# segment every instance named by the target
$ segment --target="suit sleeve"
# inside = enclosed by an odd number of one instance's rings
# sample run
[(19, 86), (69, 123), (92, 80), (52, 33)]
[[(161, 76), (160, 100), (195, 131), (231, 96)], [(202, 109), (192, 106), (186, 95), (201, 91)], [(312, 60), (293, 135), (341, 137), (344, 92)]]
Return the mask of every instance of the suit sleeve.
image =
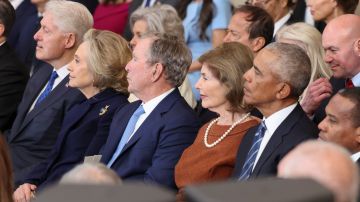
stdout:
[(154, 182), (171, 187), (176, 188), (174, 180), (174, 170), (175, 166), (184, 150), (193, 143), (199, 128), (195, 119), (191, 124), (191, 119), (185, 122), (189, 124), (180, 124), (175, 122), (166, 123), (164, 129), (160, 132), (160, 136), (158, 145), (156, 150), (153, 156), (152, 165), (145, 174), (144, 179), (145, 182)]

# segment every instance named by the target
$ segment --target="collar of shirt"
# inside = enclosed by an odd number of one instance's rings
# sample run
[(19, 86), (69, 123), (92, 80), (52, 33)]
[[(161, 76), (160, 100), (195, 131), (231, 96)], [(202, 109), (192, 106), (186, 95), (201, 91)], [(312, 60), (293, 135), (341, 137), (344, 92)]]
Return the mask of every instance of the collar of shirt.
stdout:
[[(150, 0), (150, 2), (149, 7), (155, 6), (154, 5), (156, 1), (157, 0)], [(143, 0), (143, 4), (142, 2), (141, 7), (145, 7), (145, 5), (147, 0)]]
[(23, 1), (24, 0), (11, 0), (10, 2), (14, 8), (16, 10), (20, 5)]
[(56, 70), (55, 68), (54, 71), (56, 71), (58, 75), (58, 77), (55, 81), (54, 83), (54, 87), (53, 87), (54, 89), (56, 85), (57, 87), (57, 83), (58, 84), (69, 74), (69, 70), (67, 68), (68, 65), (66, 65), (62, 67), (61, 68)]
[(261, 142), (253, 168), (254, 169), (256, 164), (260, 157), (266, 146), (270, 140), (272, 136), (275, 131), (284, 120), (288, 117), (290, 113), (294, 110), (298, 103), (295, 103), (278, 111), (274, 113), (267, 118), (265, 118), (263, 119), (265, 123), (266, 127), (266, 130), (263, 138)]
[(357, 162), (360, 157), (360, 152), (356, 152), (358, 153), (353, 154), (351, 157), (354, 162)]
[(360, 72), (358, 73), (351, 79), (354, 85), (354, 86), (359, 87), (360, 87)]
[(135, 127), (133, 133), (132, 133), (127, 141), (129, 141), (137, 130), (142, 124), (150, 114), (162, 100), (172, 92), (175, 88), (173, 88), (145, 103), (142, 103), (145, 113), (141, 115), (140, 116), (138, 120), (135, 125)]
[(287, 14), (277, 21), (275, 22), (274, 27), (273, 37), (275, 37), (276, 34), (279, 29), (289, 20), (291, 16), (291, 12), (288, 12)]
[(1, 46), (5, 44), (6, 40), (2, 42), (1, 41), (0, 46)]
[(142, 103), (145, 113), (146, 114), (150, 114), (159, 103), (168, 95), (176, 88), (173, 88), (160, 95), (152, 99), (145, 103)]

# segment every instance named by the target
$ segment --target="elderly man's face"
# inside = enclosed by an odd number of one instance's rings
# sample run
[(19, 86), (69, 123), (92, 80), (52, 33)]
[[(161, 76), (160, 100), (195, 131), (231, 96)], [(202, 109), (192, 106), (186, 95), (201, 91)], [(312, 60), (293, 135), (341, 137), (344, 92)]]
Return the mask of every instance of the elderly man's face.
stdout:
[(273, 64), (277, 57), (267, 49), (262, 49), (257, 55), (254, 60), (254, 66), (244, 74), (245, 83), (244, 84), (244, 101), (248, 104), (250, 104), (257, 108), (262, 112), (264, 110), (268, 110), (272, 103), (277, 100), (276, 95), (280, 84), (282, 83), (272, 71), (274, 68)]
[(133, 33), (133, 37), (130, 42), (131, 47), (134, 48), (143, 35), (147, 32), (147, 22), (144, 20), (137, 20), (134, 24), (132, 31)]
[(53, 16), (49, 13), (45, 12), (41, 21), (41, 27), (38, 32), (34, 36), (34, 38), (37, 42), (36, 51), (36, 55), (37, 59), (42, 60), (51, 64), (56, 68), (56, 62), (62, 59), (64, 53), (68, 47), (69, 33), (64, 33), (58, 28), (54, 22)]
[(152, 76), (153, 70), (153, 66), (148, 62), (149, 56), (150, 47), (154, 39), (148, 38), (144, 39), (140, 39), (135, 47), (134, 47), (132, 60), (127, 64), (125, 68), (127, 72), (127, 79), (129, 84), (128, 89), (129, 93), (134, 93), (138, 98), (143, 99), (142, 95), (146, 92), (146, 87), (152, 84), (150, 80)]
[(360, 126), (355, 125), (352, 116), (352, 110), (356, 107), (354, 103), (350, 100), (337, 94), (330, 101), (326, 107), (326, 117), (319, 125), (320, 132), (319, 136), (322, 140), (336, 143), (346, 148), (352, 152), (358, 152), (356, 150), (360, 142)]
[(356, 51), (355, 44), (356, 40), (349, 36), (348, 30), (343, 30), (340, 26), (342, 25), (339, 23), (335, 24), (332, 24), (325, 29), (322, 38), (323, 47), (325, 51), (325, 57), (324, 59), (331, 69), (335, 78), (351, 78), (356, 75), (359, 71), (360, 63), (360, 57)]

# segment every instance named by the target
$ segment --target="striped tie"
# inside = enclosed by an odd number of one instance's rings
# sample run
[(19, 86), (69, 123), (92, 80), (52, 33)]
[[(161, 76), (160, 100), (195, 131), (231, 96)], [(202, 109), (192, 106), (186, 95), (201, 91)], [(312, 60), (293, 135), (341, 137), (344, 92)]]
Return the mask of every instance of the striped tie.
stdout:
[(241, 174), (239, 178), (239, 180), (247, 180), (250, 176), (252, 172), (253, 168), (260, 145), (266, 130), (266, 126), (264, 122), (265, 121), (262, 121), (256, 132), (255, 137), (254, 137), (252, 146), (247, 155), (247, 157), (242, 169)]

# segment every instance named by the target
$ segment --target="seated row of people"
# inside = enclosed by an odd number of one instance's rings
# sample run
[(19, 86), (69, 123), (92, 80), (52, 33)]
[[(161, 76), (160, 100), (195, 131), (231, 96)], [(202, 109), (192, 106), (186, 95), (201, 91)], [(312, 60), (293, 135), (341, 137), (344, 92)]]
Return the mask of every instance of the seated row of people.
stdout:
[[(23, 184), (13, 193), (16, 200), (30, 199), (31, 192), (41, 187), (58, 181), (63, 174), (82, 161), (85, 155), (101, 154), (101, 162), (117, 172), (123, 180), (134, 180), (163, 185), (172, 188), (182, 188), (189, 184), (229, 178), (231, 174), (241, 180), (276, 174), (279, 161), (293, 148), (302, 141), (317, 137), (318, 130), (297, 102), (311, 79), (312, 65), (305, 51), (296, 45), (281, 43), (272, 43), (258, 52), (254, 60), (249, 48), (237, 42), (226, 43), (203, 55), (199, 60), (202, 65), (201, 78), (196, 85), (201, 93), (203, 107), (217, 113), (219, 117), (200, 128), (200, 122), (195, 113), (180, 94), (177, 88), (183, 83), (191, 61), (191, 55), (182, 38), (152, 31), (143, 31), (133, 48), (131, 61), (127, 42), (118, 35), (105, 31), (91, 30), (92, 21), (88, 11), (81, 5), (73, 2), (59, 1), (51, 1), (46, 6), (41, 28), (34, 37), (37, 41), (36, 56), (40, 59), (51, 64), (53, 68), (46, 66), (40, 68), (29, 81), (14, 124), (11, 130), (5, 133), (11, 152), (17, 185)], [(250, 106), (256, 107), (263, 115), (263, 121), (249, 115)], [(130, 92), (140, 100), (127, 105), (126, 96)], [(359, 21), (358, 17), (346, 15), (338, 19), (342, 21), (354, 20)], [(352, 55), (351, 59), (355, 67), (359, 59)], [(328, 26), (339, 25), (336, 18)], [(70, 12), (78, 15), (62, 15)], [(187, 172), (194, 169), (200, 172)], [(212, 157), (214, 162), (208, 162)]]

